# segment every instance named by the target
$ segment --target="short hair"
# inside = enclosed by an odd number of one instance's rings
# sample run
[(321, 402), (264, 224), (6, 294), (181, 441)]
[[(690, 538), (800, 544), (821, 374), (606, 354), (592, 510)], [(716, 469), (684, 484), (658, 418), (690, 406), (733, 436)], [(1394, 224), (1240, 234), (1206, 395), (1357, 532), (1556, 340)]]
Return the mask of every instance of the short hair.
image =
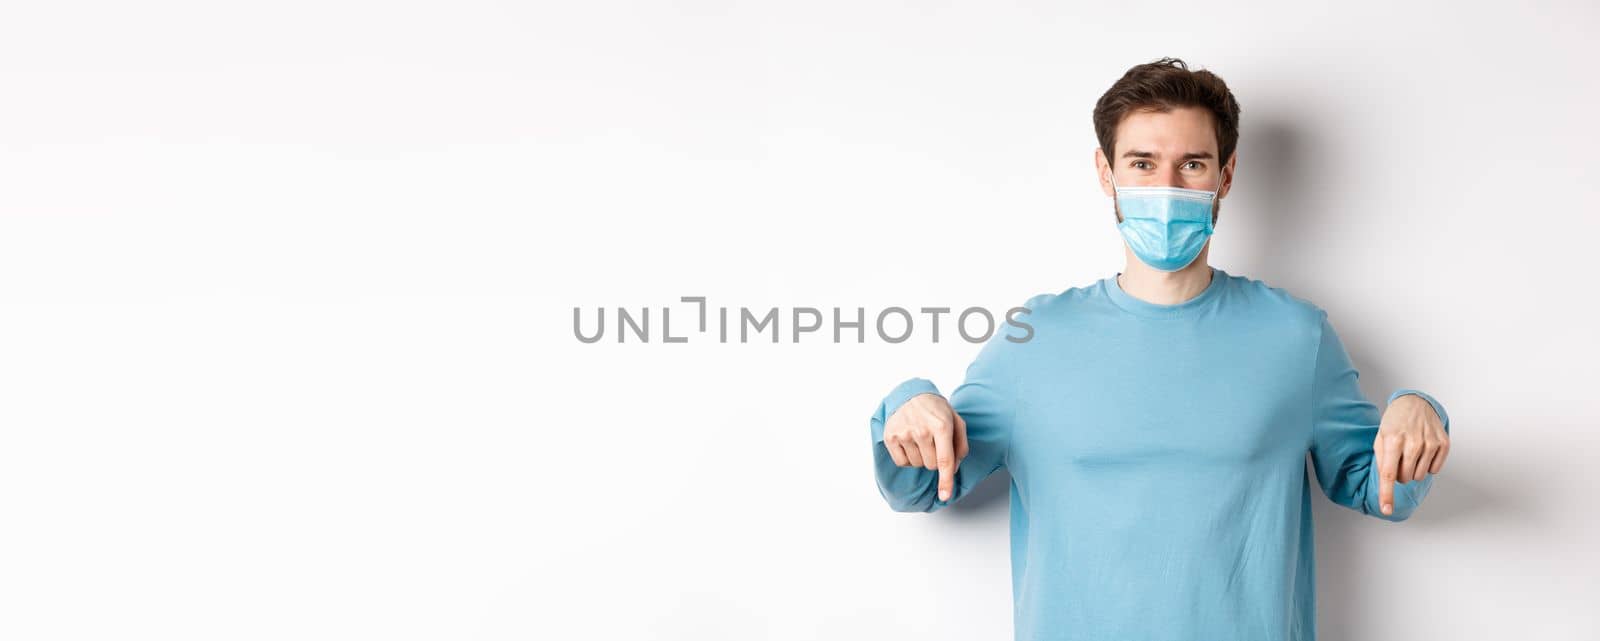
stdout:
[(1213, 113), (1220, 163), (1225, 163), (1231, 158), (1237, 144), (1240, 109), (1236, 100), (1222, 78), (1208, 70), (1190, 71), (1182, 59), (1165, 57), (1153, 62), (1133, 66), (1103, 94), (1094, 107), (1093, 118), (1097, 138), (1109, 162), (1115, 163), (1116, 127), (1131, 112), (1167, 112), (1178, 107), (1201, 107)]

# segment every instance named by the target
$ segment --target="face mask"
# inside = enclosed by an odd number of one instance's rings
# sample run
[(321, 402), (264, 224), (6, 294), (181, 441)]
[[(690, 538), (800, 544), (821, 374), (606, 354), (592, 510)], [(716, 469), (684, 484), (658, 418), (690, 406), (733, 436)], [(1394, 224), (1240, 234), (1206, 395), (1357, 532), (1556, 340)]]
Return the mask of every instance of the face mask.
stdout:
[(1149, 186), (1116, 187), (1114, 173), (1112, 179), (1116, 203), (1123, 217), (1118, 226), (1119, 231), (1137, 257), (1151, 268), (1165, 272), (1175, 272), (1187, 266), (1195, 260), (1214, 230), (1212, 214), (1217, 192), (1173, 187)]

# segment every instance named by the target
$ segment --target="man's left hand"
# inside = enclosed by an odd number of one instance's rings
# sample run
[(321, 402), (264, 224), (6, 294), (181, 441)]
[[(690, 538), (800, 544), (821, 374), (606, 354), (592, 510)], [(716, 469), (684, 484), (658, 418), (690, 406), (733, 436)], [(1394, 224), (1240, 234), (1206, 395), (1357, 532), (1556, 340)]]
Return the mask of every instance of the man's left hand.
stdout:
[(1428, 473), (1436, 474), (1441, 471), (1449, 452), (1449, 437), (1443, 428), (1440, 417), (1426, 400), (1414, 394), (1404, 394), (1394, 399), (1382, 415), (1379, 432), (1374, 442), (1375, 461), (1380, 473), (1380, 500), (1382, 512), (1387, 515), (1393, 512), (1394, 485), (1398, 478), (1400, 483), (1424, 479)]

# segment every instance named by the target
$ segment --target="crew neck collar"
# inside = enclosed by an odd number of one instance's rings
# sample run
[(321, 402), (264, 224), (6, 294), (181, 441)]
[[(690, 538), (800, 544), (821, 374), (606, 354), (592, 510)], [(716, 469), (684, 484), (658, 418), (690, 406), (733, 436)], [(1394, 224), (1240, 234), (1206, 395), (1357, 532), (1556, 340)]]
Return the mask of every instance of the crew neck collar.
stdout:
[(1121, 272), (1101, 280), (1101, 289), (1112, 302), (1124, 310), (1141, 317), (1156, 319), (1172, 319), (1188, 317), (1217, 297), (1228, 277), (1227, 272), (1212, 265), (1210, 282), (1202, 292), (1183, 302), (1169, 305), (1154, 303), (1137, 298), (1123, 290), (1117, 281), (1117, 277)]

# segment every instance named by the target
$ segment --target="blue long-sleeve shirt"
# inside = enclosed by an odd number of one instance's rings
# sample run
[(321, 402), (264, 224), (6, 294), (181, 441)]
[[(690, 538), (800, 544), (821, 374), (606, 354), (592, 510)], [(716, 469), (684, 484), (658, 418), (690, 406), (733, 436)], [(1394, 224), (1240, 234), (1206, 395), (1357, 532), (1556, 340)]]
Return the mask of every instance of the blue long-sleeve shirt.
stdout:
[[(1022, 331), (998, 332), (987, 341), (948, 400), (966, 423), (969, 452), (956, 471), (951, 498), (938, 500), (938, 472), (895, 464), (882, 441), (885, 420), (914, 395), (939, 392), (931, 381), (915, 377), (893, 388), (870, 419), (876, 478), (883, 496), (896, 511), (933, 512), (960, 500), (983, 479), (1004, 466), (1010, 472), (1010, 529), (1016, 640), (1157, 640), (1313, 641), (1315, 637), (1313, 526), (1307, 453), (1323, 493), (1336, 503), (1382, 520), (1401, 521), (1412, 515), (1434, 479), (1394, 484), (1394, 513), (1382, 514), (1373, 446), (1382, 415), (1357, 386), (1357, 372), (1323, 309), (1262, 282), (1215, 269), (1205, 291), (1177, 305), (1154, 304), (1131, 296), (1112, 277), (1056, 294), (1034, 295), (1023, 318), (1035, 331), (1027, 342), (1012, 342)], [(1448, 433), (1448, 418), (1439, 402), (1419, 390), (1401, 388), (1388, 398), (1414, 393), (1431, 403)]]

